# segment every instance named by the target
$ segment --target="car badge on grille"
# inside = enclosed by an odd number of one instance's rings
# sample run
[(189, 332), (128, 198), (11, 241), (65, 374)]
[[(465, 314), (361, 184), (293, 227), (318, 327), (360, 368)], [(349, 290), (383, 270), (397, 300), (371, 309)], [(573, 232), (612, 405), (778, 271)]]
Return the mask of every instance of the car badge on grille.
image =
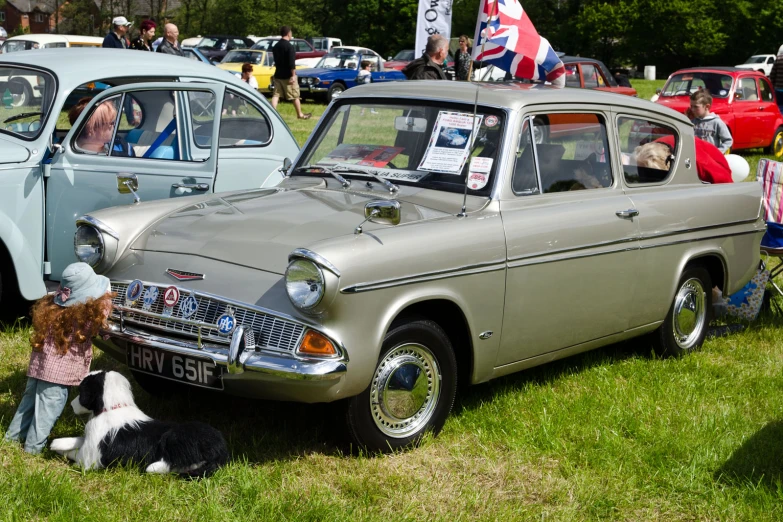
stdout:
[(184, 319), (188, 319), (196, 313), (198, 309), (198, 302), (193, 295), (189, 295), (181, 301), (179, 309), (181, 315)]
[(164, 305), (163, 315), (167, 316), (171, 316), (173, 311), (174, 307), (178, 301), (180, 296), (179, 291), (176, 287), (170, 285), (164, 292)]
[(234, 330), (236, 326), (236, 320), (234, 316), (234, 312), (232, 308), (228, 307), (224, 313), (220, 316), (218, 318), (216, 322), (217, 329), (219, 334), (226, 336), (231, 334)]
[(138, 279), (131, 282), (127, 288), (125, 295), (126, 301), (131, 304), (136, 302), (142, 294), (144, 287), (142, 282)]
[(166, 273), (179, 281), (187, 281), (204, 280), (206, 275), (196, 273), (188, 272), (174, 269), (166, 268)]
[(142, 309), (146, 311), (150, 311), (153, 305), (157, 299), (159, 294), (158, 288), (154, 286), (150, 286), (145, 290), (143, 298), (143, 305)]

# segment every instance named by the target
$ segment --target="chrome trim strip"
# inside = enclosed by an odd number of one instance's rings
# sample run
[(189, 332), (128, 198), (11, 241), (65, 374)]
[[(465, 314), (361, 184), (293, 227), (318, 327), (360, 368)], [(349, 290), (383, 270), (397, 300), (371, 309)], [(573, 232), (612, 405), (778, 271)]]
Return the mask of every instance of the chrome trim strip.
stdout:
[[(294, 380), (335, 380), (343, 376), (347, 371), (347, 361), (330, 359), (320, 360), (309, 359), (305, 360), (279, 355), (250, 353), (241, 363), (245, 370), (263, 373)], [(126, 328), (110, 323), (108, 329), (101, 330), (101, 334), (136, 344), (160, 349), (175, 353), (196, 357), (207, 357), (217, 364), (224, 367), (228, 367), (228, 355), (213, 348), (208, 347), (203, 350), (195, 350), (191, 344), (175, 339), (155, 336), (142, 331)]]
[(760, 229), (758, 230), (754, 230), (742, 232), (718, 235), (694, 239), (681, 240), (655, 244), (651, 245), (641, 245), (642, 250), (661, 247), (693, 242), (731, 237), (744, 235), (764, 233), (764, 230)]
[[(618, 240), (614, 240), (595, 243), (588, 245), (584, 245), (560, 249), (539, 253), (517, 256), (508, 259), (507, 262), (512, 263), (525, 260), (562, 254), (577, 251), (603, 247), (632, 242), (638, 242), (638, 237), (631, 237)], [(624, 249), (605, 252), (609, 253), (630, 249)]]
[[(633, 247), (587, 253), (574, 255), (557, 259), (550, 259), (549, 257), (556, 254), (557, 253), (538, 255), (520, 259), (514, 262), (509, 262), (508, 267), (509, 269), (548, 263), (560, 262), (569, 260), (586, 258), (631, 251), (639, 250), (638, 246)], [(548, 259), (540, 259), (545, 257)], [(525, 261), (532, 260), (529, 262)]]
[(288, 257), (289, 264), (295, 258), (301, 258), (309, 260), (322, 267), (328, 270), (338, 277), (342, 276), (341, 275), (340, 271), (330, 262), (319, 254), (308, 249), (302, 248), (297, 248), (290, 253)]
[(115, 239), (119, 241), (119, 234), (110, 227), (101, 221), (88, 215), (84, 215), (76, 219), (76, 224), (87, 224), (109, 235)]
[(752, 219), (715, 225), (710, 225), (671, 232), (663, 232), (655, 234), (651, 234), (640, 237), (641, 241), (663, 237), (679, 235), (708, 230), (751, 224), (755, 224), (759, 218), (757, 217)]
[(349, 294), (399, 286), (416, 283), (462, 276), (484, 273), (505, 269), (505, 261), (498, 262), (490, 262), (424, 273), (416, 275), (370, 282), (360, 283), (342, 288), (339, 292)]

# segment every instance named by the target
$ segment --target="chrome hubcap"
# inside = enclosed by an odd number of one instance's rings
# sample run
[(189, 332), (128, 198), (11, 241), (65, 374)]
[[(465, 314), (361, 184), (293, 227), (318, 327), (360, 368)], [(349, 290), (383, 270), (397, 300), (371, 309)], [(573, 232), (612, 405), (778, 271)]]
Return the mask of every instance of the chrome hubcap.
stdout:
[(673, 313), (673, 330), (674, 338), (679, 347), (683, 349), (690, 349), (695, 345), (706, 324), (706, 293), (699, 279), (693, 278), (686, 281), (680, 288), (675, 298)]
[(332, 99), (336, 99), (337, 98), (342, 94), (343, 90), (341, 89), (334, 89), (332, 93)]
[(783, 156), (783, 133), (778, 133), (775, 138), (773, 151), (775, 156), (779, 157)]
[(373, 377), (370, 393), (370, 404), (373, 420), (382, 433), (392, 438), (405, 438), (418, 432), (431, 418), (439, 399), (441, 379), (440, 369), (435, 358), (427, 347), (417, 344), (402, 344), (390, 350), (379, 364)]

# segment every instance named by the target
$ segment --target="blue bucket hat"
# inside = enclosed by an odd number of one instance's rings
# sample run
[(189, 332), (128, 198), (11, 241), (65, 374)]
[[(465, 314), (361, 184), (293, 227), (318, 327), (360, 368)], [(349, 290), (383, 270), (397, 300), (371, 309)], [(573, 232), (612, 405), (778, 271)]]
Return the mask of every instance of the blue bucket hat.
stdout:
[(66, 307), (84, 303), (90, 298), (95, 299), (99, 298), (110, 290), (110, 282), (108, 278), (96, 274), (90, 265), (82, 262), (78, 262), (67, 266), (63, 272), (61, 280), (60, 287), (56, 293), (54, 299), (55, 304)]

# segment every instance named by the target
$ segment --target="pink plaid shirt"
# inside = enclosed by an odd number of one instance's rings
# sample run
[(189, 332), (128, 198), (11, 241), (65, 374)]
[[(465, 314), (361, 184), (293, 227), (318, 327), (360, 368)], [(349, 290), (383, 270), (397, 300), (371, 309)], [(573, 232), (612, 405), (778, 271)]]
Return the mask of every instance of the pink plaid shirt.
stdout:
[(74, 343), (69, 343), (68, 351), (63, 355), (58, 353), (51, 332), (45, 339), (42, 351), (32, 351), (27, 376), (39, 379), (47, 382), (69, 386), (77, 386), (88, 374), (93, 354), (92, 345), (92, 338), (80, 344)]

